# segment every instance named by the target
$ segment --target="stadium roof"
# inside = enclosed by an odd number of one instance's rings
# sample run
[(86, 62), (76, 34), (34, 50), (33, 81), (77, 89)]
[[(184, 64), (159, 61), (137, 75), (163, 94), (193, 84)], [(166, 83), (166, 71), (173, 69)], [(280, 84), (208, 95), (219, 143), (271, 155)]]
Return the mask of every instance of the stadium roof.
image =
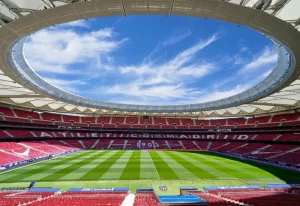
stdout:
[[(36, 110), (96, 115), (108, 114), (113, 115), (138, 115), (208, 117), (257, 115), (273, 112), (280, 112), (299, 108), (300, 102), (300, 81), (299, 77), (300, 69), (298, 62), (300, 61), (300, 35), (296, 28), (300, 29), (300, 15), (297, 9), (300, 5), (300, 1), (294, 0), (179, 0), (124, 0), (120, 1), (108, 0), (81, 1), (77, 0), (33, 0), (29, 1), (17, 0), (0, 0), (0, 33), (1, 45), (0, 56), (1, 60), (0, 81), (0, 103)], [(219, 19), (251, 27), (270, 37), (277, 46), (279, 57), (276, 67), (267, 79), (253, 89), (232, 97), (218, 101), (201, 104), (177, 106), (160, 106), (130, 105), (114, 104), (89, 100), (65, 92), (49, 84), (45, 84), (27, 65), (23, 57), (23, 49), (22, 44), (28, 34), (43, 28), (61, 23), (87, 18), (116, 15), (144, 14), (187, 15)], [(289, 58), (282, 58), (288, 54)]]

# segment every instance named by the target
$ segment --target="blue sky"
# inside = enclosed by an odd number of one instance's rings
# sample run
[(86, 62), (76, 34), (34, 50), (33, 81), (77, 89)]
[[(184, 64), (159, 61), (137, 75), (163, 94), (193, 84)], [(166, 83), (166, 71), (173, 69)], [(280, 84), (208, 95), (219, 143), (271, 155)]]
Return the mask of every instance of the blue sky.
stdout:
[(267, 76), (276, 63), (277, 59), (277, 52), (272, 42), (261, 34), (251, 29), (220, 21), (197, 18), (176, 16), (134, 16), (120, 17), (112, 17), (84, 20), (63, 24), (40, 31), (31, 35), (25, 46), (25, 56), (30, 66), (47, 81), (69, 92), (93, 99), (121, 103), (158, 105), (199, 103), (211, 101), (234, 95), (252, 87)]

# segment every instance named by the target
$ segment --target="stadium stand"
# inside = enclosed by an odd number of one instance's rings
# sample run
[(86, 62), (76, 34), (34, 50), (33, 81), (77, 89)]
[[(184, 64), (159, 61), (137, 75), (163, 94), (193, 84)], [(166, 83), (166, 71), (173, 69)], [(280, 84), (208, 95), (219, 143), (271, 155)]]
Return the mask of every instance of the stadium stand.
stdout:
[(294, 145), (270, 145), (269, 147), (265, 147), (254, 151), (250, 154), (247, 154), (258, 158), (267, 158), (273, 156), (277, 154), (281, 154), (282, 152), (287, 151), (298, 148), (300, 146)]
[(230, 152), (234, 154), (237, 154), (244, 155), (254, 152), (252, 151), (256, 151), (267, 146), (269, 146), (268, 144), (262, 143), (250, 143), (252, 144), (248, 144), (243, 147), (236, 148), (235, 150), (231, 150)]
[(280, 156), (269, 157), (268, 159), (281, 162), (297, 165), (299, 165), (300, 163), (300, 150), (297, 150), (297, 152), (290, 152), (286, 153), (284, 152), (279, 155)]
[(54, 195), (54, 192), (31, 192), (27, 191), (21, 192), (14, 191), (16, 192), (0, 192), (0, 205), (11, 206), (21, 205), (26, 204), (35, 205), (34, 202), (38, 200), (40, 200), (44, 198), (49, 198)]
[(96, 117), (81, 117), (81, 123), (87, 123), (91, 124), (92, 122), (92, 124), (96, 123)]
[(114, 124), (118, 123), (119, 124), (124, 124), (125, 120), (125, 117), (112, 117), (111, 119), (111, 123)]
[[(103, 127), (112, 128), (116, 127), (116, 123), (118, 123), (120, 128), (131, 128), (131, 124), (135, 125), (135, 128), (145, 128), (142, 126), (148, 125), (148, 129), (188, 129), (218, 129), (216, 128), (229, 129), (256, 128), (290, 126), (299, 125), (299, 113), (285, 114), (269, 116), (258, 117), (246, 119), (240, 118), (225, 119), (199, 120), (184, 118), (170, 118), (156, 117), (154, 118), (150, 117), (146, 119), (141, 117), (123, 116), (125, 117), (109, 117), (103, 116), (101, 117), (77, 116), (64, 115), (48, 113), (38, 113), (29, 111), (0, 107), (0, 113), (1, 117), (4, 121), (43, 124), (52, 124), (64, 126), (90, 127)], [(188, 125), (190, 127), (179, 127)]]
[(41, 116), (43, 120), (53, 121), (58, 122), (62, 122), (62, 116), (58, 114), (44, 113), (42, 113)]
[(201, 126), (205, 125), (203, 126), (210, 125), (210, 121), (208, 120), (195, 120), (195, 125), (203, 125)]
[(8, 135), (9, 133), (9, 136), (18, 138), (27, 137), (34, 137), (32, 133), (30, 131), (26, 130), (19, 130), (12, 129), (8, 130), (5, 130)]
[(184, 125), (190, 125), (188, 126), (194, 125), (194, 120), (192, 119), (183, 118), (181, 119), (180, 120), (183, 126)]
[[(210, 150), (230, 153), (236, 155), (243, 155), (286, 163), (296, 165), (300, 163), (298, 158), (299, 150), (299, 146), (291, 144), (287, 146), (286, 142), (299, 142), (300, 138), (298, 131), (300, 113), (274, 115), (244, 119), (243, 118), (227, 119), (196, 120), (185, 118), (143, 117), (120, 117), (116, 116), (112, 117), (105, 116), (95, 117), (73, 116), (60, 114), (44, 113), (39, 113), (8, 108), (0, 107), (0, 112), (2, 119), (0, 123), (0, 139), (15, 139), (22, 142), (8, 144), (14, 144), (14, 150), (17, 154), (7, 150), (5, 144), (0, 143), (0, 151), (5, 157), (0, 165), (21, 161), (25, 159), (32, 158), (69, 151), (81, 149), (163, 149), (186, 150)], [(160, 134), (160, 132), (147, 134), (148, 131), (156, 131), (156, 130), (165, 132)], [(146, 130), (139, 134), (135, 134), (135, 130)], [(200, 131), (202, 134), (193, 134), (192, 130), (196, 133)], [(289, 123), (288, 126), (283, 126), (283, 123)], [(221, 130), (221, 134), (219, 128), (223, 128), (226, 133)], [(102, 131), (102, 130), (113, 130), (109, 132)], [(210, 134), (204, 132), (210, 130)], [(185, 138), (195, 138), (191, 140)], [(22, 156), (21, 153), (27, 154)], [(40, 142), (44, 137), (44, 141)], [(270, 132), (267, 131), (271, 128)]]
[(115, 139), (114, 141), (113, 139), (110, 145), (110, 148), (113, 149), (123, 149), (125, 145), (125, 140), (119, 139)]
[(107, 123), (107, 124), (111, 123), (111, 117), (98, 117), (98, 123)]
[(22, 110), (15, 109), (13, 110), (17, 117), (24, 118), (31, 118), (36, 120), (40, 120), (40, 116), (39, 113), (33, 112)]
[(224, 142), (222, 146), (217, 149), (219, 151), (223, 151), (227, 152), (240, 147), (246, 144), (243, 142), (231, 142), (229, 143), (225, 143), (224, 145)]
[(54, 154), (57, 154), (70, 151), (78, 150), (78, 147), (67, 147), (57, 143), (59, 141), (53, 140), (49, 140), (46, 142), (41, 141), (19, 142), (20, 143), (12, 142), (0, 142), (0, 152), (1, 156), (0, 161), (0, 165), (2, 166), (4, 165), (31, 159), (34, 158), (39, 158)]
[(127, 124), (139, 124), (139, 117), (126, 117), (125, 122)]
[(79, 149), (77, 148), (72, 146), (65, 143), (65, 142), (57, 140), (46, 140), (42, 141), (46, 144), (48, 144), (48, 145), (59, 149), (63, 151), (71, 151), (75, 149)]
[(125, 149), (136, 149), (138, 146), (138, 140), (130, 139), (131, 140), (127, 140), (126, 144)]
[(152, 117), (146, 118), (141, 118), (140, 116), (139, 120), (140, 118), (140, 124), (144, 124), (142, 125), (146, 124), (149, 125), (153, 124), (153, 118)]
[(212, 195), (213, 194), (206, 193), (202, 191), (189, 191), (188, 193), (192, 195), (194, 195), (208, 201), (209, 203), (209, 205), (218, 206), (233, 206), (238, 204), (233, 203), (228, 200), (226, 200), (221, 197)]
[(137, 191), (136, 194), (134, 201), (134, 206), (142, 206), (140, 205), (147, 206), (159, 206), (160, 204), (158, 200), (153, 191), (152, 192), (144, 191)]
[[(160, 196), (156, 194), (152, 188), (141, 188), (137, 189), (135, 195), (129, 192), (128, 188), (71, 188), (62, 193), (60, 188), (20, 188), (14, 192), (14, 188), (4, 188), (5, 190), (0, 193), (0, 205), (12, 206), (19, 205), (24, 205), (37, 206), (41, 205), (46, 206), (54, 205), (61, 206), (79, 206), (83, 205), (104, 206), (106, 205), (115, 206), (131, 205), (136, 206), (154, 206), (165, 205), (169, 206), (182, 205), (201, 205), (224, 206), (246, 205), (261, 206), (280, 206), (287, 205), (298, 206), (300, 205), (299, 188), (292, 185), (279, 185), (266, 185), (264, 189), (257, 185), (241, 186), (205, 186), (203, 191), (197, 188), (190, 190), (183, 190), (180, 194), (180, 196), (162, 196), (172, 201), (181, 196), (185, 197), (190, 196), (198, 197), (204, 202), (200, 203), (187, 202), (179, 204), (177, 203), (166, 203), (162, 204)], [(126, 202), (126, 198), (131, 200)]]
[(146, 125), (137, 124), (133, 124), (132, 123), (131, 128), (140, 129), (146, 129)]
[(12, 117), (5, 117), (6, 120), (12, 122), (16, 122), (27, 123), (31, 123), (30, 119), (26, 118)]
[(233, 119), (228, 119), (227, 122), (228, 125), (245, 125), (246, 123), (246, 119), (240, 118), (231, 118)]
[(210, 125), (214, 126), (217, 125), (227, 125), (227, 120), (225, 119), (221, 119), (217, 120), (210, 120)]
[(272, 118), (272, 122), (276, 122), (289, 121), (296, 121), (298, 120), (300, 116), (299, 113), (293, 113), (291, 114), (284, 114), (274, 115)]
[(26, 159), (25, 157), (21, 157), (7, 152), (2, 150), (2, 148), (0, 152), (1, 157), (0, 166), (2, 166), (16, 162), (18, 162), (22, 161)]
[(128, 192), (109, 192), (97, 191), (90, 192), (82, 191), (78, 192), (72, 191), (67, 191), (57, 195), (53, 196), (50, 198), (46, 198), (39, 200), (41, 201), (36, 201), (28, 205), (37, 206), (41, 206), (39, 205), (48, 206), (80, 206), (85, 205), (102, 206), (106, 205), (115, 206), (120, 206), (124, 200)]
[(96, 144), (94, 148), (97, 149), (109, 149), (110, 147), (111, 140), (107, 139), (103, 139), (99, 140), (97, 144)]
[(300, 205), (300, 198), (299, 194), (295, 194), (277, 191), (272, 190), (268, 189), (238, 189), (234, 190), (232, 189), (230, 190), (213, 190), (207, 191), (211, 194), (217, 195), (217, 196), (226, 199), (224, 198), (240, 203), (250, 205), (260, 206), (283, 205), (291, 205), (296, 206)]
[(208, 141), (194, 141), (195, 143), (198, 147), (199, 148), (203, 150), (207, 150), (211, 143)]
[(300, 141), (300, 133), (292, 133), (288, 134), (284, 134), (280, 135), (280, 137), (276, 140), (285, 141)]
[(177, 130), (178, 129), (180, 129), (184, 130), (189, 128), (189, 126), (187, 125), (176, 125)]
[(158, 118), (154, 118), (154, 124), (158, 125), (161, 124), (166, 125), (167, 123), (166, 118), (160, 118), (156, 117)]

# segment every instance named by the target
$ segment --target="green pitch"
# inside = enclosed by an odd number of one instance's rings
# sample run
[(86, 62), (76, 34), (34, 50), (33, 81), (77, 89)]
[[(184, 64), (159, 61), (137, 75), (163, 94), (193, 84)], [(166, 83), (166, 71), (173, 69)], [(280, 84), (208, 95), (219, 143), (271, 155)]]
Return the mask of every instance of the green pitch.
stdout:
[(30, 181), (37, 180), (37, 186), (43, 186), (60, 187), (65, 189), (71, 187), (129, 187), (134, 191), (136, 187), (167, 185), (173, 187), (178, 191), (178, 186), (189, 186), (194, 185), (200, 187), (206, 185), (237, 185), (254, 184), (277, 183), (296, 181), (300, 181), (300, 173), (276, 167), (255, 163), (248, 161), (242, 161), (219, 156), (208, 152), (196, 153), (191, 152), (161, 151), (117, 150), (86, 150), (45, 161), (29, 165), (9, 171), (0, 174), (0, 187), (15, 186), (27, 186)]

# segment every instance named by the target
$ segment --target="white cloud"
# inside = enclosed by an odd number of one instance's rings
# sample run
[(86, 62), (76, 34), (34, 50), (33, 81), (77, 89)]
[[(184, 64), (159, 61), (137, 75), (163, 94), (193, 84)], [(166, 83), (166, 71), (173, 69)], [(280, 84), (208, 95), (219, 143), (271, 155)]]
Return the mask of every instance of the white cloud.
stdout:
[(271, 69), (267, 71), (261, 75), (264, 79), (265, 78), (268, 76), (269, 76), (269, 75), (272, 71), (272, 69)]
[(115, 85), (114, 87), (108, 88), (107, 89), (107, 93), (112, 94), (124, 94), (130, 96), (149, 97), (153, 97), (162, 99), (177, 98), (187, 97), (190, 95), (198, 94), (202, 91), (198, 91), (191, 88), (185, 88), (183, 84), (173, 85), (161, 85), (149, 87), (142, 87), (141, 88), (139, 84), (129, 84), (127, 85)]
[(145, 64), (138, 65), (124, 66), (119, 68), (120, 72), (124, 74), (124, 73), (128, 73), (140, 76), (142, 77), (146, 75), (146, 79), (157, 79), (155, 78), (162, 79), (164, 83), (166, 79), (172, 81), (180, 80), (182, 75), (193, 77), (200, 77), (206, 74), (216, 66), (212, 63), (208, 63), (203, 61), (202, 62), (198, 62), (194, 60), (195, 55), (200, 51), (211, 44), (218, 39), (215, 34), (208, 39), (204, 41), (200, 41), (193, 46), (181, 52), (171, 59), (165, 63), (157, 65), (154, 64), (155, 61), (150, 62)]
[(199, 41), (193, 46), (181, 52), (165, 63), (159, 64), (155, 64), (155, 61), (144, 63), (137, 65), (123, 66), (118, 68), (118, 70), (121, 74), (130, 76), (131, 77), (136, 77), (133, 80), (123, 84), (117, 84), (111, 87), (102, 87), (94, 91), (108, 94), (133, 96), (137, 97), (146, 98), (166, 99), (170, 100), (175, 98), (182, 99), (193, 99), (198, 95), (203, 93), (203, 91), (197, 91), (200, 89), (188, 86), (182, 82), (186, 81), (189, 82), (193, 80), (197, 80), (206, 75), (215, 71), (216, 67), (215, 63), (209, 63), (202, 60), (195, 60), (195, 55), (200, 51), (211, 44), (218, 39), (216, 35), (214, 35), (204, 41)]
[(242, 73), (252, 72), (263, 67), (266, 67), (270, 65), (275, 63), (278, 59), (278, 55), (276, 50), (275, 47), (269, 47), (267, 46), (262, 52), (257, 55), (254, 56), (251, 62), (250, 62), (243, 67), (239, 72)]
[(238, 65), (242, 65), (246, 63), (247, 59), (241, 55), (239, 54), (235, 55), (234, 54), (232, 61), (233, 65), (237, 66)]
[(58, 25), (58, 27), (78, 27), (89, 28), (90, 26), (88, 22), (88, 20), (86, 20), (82, 19), (84, 20), (79, 20), (75, 21), (62, 24)]
[(69, 69), (67, 69), (65, 65), (56, 64), (52, 64), (46, 63), (44, 65), (42, 61), (32, 60), (29, 63), (29, 64), (35, 71), (39, 73), (40, 72), (52, 73), (61, 74), (67, 74), (71, 75), (73, 74), (77, 74), (81, 72), (83, 71), (77, 71), (79, 70), (72, 69), (72, 71), (71, 73)]
[[(115, 51), (126, 39), (116, 40), (112, 39), (113, 31), (111, 28), (107, 28), (91, 32), (81, 33), (66, 29), (46, 29), (33, 34), (25, 45), (26, 57), (30, 65), (34, 67), (35, 71), (51, 73), (67, 73), (79, 71), (84, 69), (78, 68), (74, 71), (67, 67), (69, 65), (77, 63), (94, 62), (93, 65), (100, 61), (103, 61), (109, 57), (111, 53)], [(107, 67), (103, 67), (99, 69), (104, 69)], [(85, 73), (87, 68), (84, 68)]]
[(195, 54), (209, 45), (218, 39), (218, 38), (215, 34), (205, 41), (201, 41), (196, 44), (190, 48), (178, 54), (175, 58), (168, 62), (168, 63), (166, 66), (171, 70), (175, 70), (182, 66), (193, 58)]
[(82, 85), (88, 84), (84, 81), (80, 80), (69, 80), (53, 78), (44, 78), (44, 80), (51, 84), (55, 85), (57, 87), (67, 91), (75, 93), (79, 93), (81, 91), (77, 88), (80, 87)]
[(104, 92), (108, 95), (111, 95), (114, 102), (133, 104), (161, 105), (170, 105), (179, 104), (185, 101), (191, 103), (196, 103), (196, 97), (206, 92), (197, 88), (192, 88), (186, 87), (183, 83), (179, 84), (169, 84), (149, 86), (142, 86), (137, 83), (130, 83), (132, 84), (120, 85), (115, 85), (112, 87), (107, 87), (99, 88), (93, 91), (96, 94)]
[(189, 30), (186, 32), (178, 35), (174, 35), (167, 39), (162, 42), (159, 42), (154, 49), (149, 55), (144, 58), (144, 62), (148, 62), (151, 61), (153, 56), (163, 48), (167, 47), (180, 42), (184, 40), (192, 35), (192, 32)]
[(247, 90), (247, 89), (251, 88), (251, 85), (249, 84), (243, 84), (238, 85), (233, 88), (225, 90), (213, 91), (206, 95), (203, 95), (198, 101), (199, 103), (213, 101), (225, 98), (232, 96), (233, 96)]
[(161, 43), (162, 46), (168, 46), (174, 44), (175, 44), (182, 41), (190, 36), (191, 36), (192, 33), (189, 29), (188, 31), (184, 33), (179, 35), (173, 36)]
[(237, 70), (237, 72), (233, 75), (215, 83), (213, 87), (216, 89), (224, 86), (230, 83), (235, 82), (242, 82), (240, 81), (248, 82), (248, 84), (253, 86), (261, 81), (267, 77), (272, 71), (271, 67), (277, 62), (278, 56), (276, 48), (267, 46), (263, 49), (252, 56), (252, 57), (248, 58), (243, 55), (241, 51), (231, 57), (226, 57), (224, 61), (231, 64), (235, 66), (243, 66)]
[(217, 83), (216, 82), (213, 86), (214, 89), (217, 89), (224, 86), (225, 85), (237, 79), (238, 79), (236, 75), (220, 80), (218, 80)]
[(247, 47), (243, 46), (244, 47), (240, 48), (240, 52), (244, 52), (249, 50)]
[(178, 75), (185, 76), (201, 77), (206, 75), (214, 69), (216, 67), (212, 64), (208, 63), (201, 65), (192, 65), (185, 67), (182, 68), (178, 70)]

